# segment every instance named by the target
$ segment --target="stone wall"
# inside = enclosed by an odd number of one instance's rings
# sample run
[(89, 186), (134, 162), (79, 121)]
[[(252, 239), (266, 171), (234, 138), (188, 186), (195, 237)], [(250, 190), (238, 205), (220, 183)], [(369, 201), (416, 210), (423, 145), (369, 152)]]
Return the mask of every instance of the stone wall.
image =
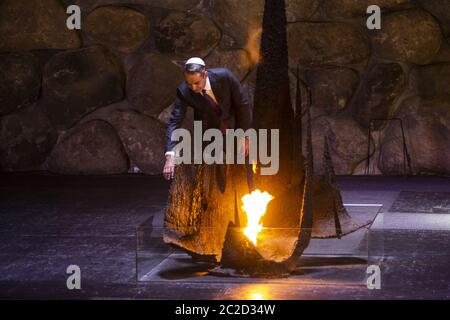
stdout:
[[(176, 88), (183, 78), (181, 66), (189, 56), (203, 56), (210, 67), (223, 66), (232, 70), (253, 96), (258, 58), (258, 45), (264, 0), (215, 0), (2, 0), (0, 4), (0, 171), (25, 171), (44, 170), (66, 174), (111, 174), (131, 172), (158, 174), (162, 172), (164, 134)], [(450, 0), (287, 0), (288, 38), (292, 99), (295, 104), (295, 81), (298, 66), (301, 79), (311, 88), (315, 168), (321, 171), (323, 136), (328, 137), (337, 174), (365, 174), (366, 158), (369, 142), (371, 158), (369, 170), (371, 174), (405, 174), (402, 132), (398, 121), (377, 121), (372, 123), (372, 135), (368, 142), (368, 129), (372, 119), (401, 118), (413, 174), (449, 175), (450, 171), (450, 79)], [(80, 5), (82, 12), (82, 29), (78, 31), (67, 30), (65, 8), (71, 4)], [(377, 3), (382, 9), (382, 30), (368, 30), (366, 8)], [(192, 124), (192, 114), (188, 114), (185, 126)]]

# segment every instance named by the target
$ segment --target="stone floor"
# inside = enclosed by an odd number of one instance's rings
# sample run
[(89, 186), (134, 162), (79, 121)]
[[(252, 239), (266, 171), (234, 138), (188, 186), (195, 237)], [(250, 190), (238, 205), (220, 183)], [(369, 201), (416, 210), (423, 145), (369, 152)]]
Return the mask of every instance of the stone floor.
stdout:
[[(426, 213), (422, 210), (396, 211), (393, 205), (402, 191), (416, 192), (431, 207), (443, 204), (433, 204), (433, 194), (450, 192), (450, 179), (442, 177), (337, 177), (348, 212), (357, 220), (375, 219), (371, 227), (332, 242), (313, 241), (306, 254), (299, 261), (300, 268), (290, 278), (276, 279), (237, 279), (217, 276), (208, 265), (195, 264), (181, 252), (159, 245), (164, 208), (169, 184), (161, 178), (137, 175), (97, 176), (65, 176), (37, 173), (2, 173), (0, 177), (0, 298), (27, 298), (100, 299), (109, 298), (132, 299), (259, 299), (450, 299), (450, 216), (446, 210)], [(366, 286), (366, 267), (374, 261), (381, 267), (381, 290), (369, 290)], [(66, 284), (69, 275), (65, 272), (69, 265), (78, 265), (81, 270), (81, 290), (68, 290)], [(155, 239), (149, 247), (138, 246), (141, 235)], [(150, 266), (146, 263), (159, 255), (163, 258)], [(366, 254), (366, 261), (360, 255), (351, 256), (352, 251)]]

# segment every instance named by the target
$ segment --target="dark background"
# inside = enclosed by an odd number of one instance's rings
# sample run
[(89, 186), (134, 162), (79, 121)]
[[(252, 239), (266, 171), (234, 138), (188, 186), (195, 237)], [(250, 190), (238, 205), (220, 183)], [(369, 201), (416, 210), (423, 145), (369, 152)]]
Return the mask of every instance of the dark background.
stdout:
[[(163, 166), (163, 137), (176, 87), (183, 78), (181, 66), (187, 57), (198, 56), (204, 58), (209, 66), (223, 66), (233, 70), (252, 97), (256, 75), (259, 35), (264, 1), (214, 0), (133, 0), (129, 1), (85, 0), (64, 1), (50, 0), (1, 0), (0, 5), (0, 171), (47, 171), (66, 174), (106, 174), (129, 173), (160, 174)], [(311, 87), (313, 99), (313, 139), (316, 167), (320, 174), (323, 149), (323, 135), (328, 136), (336, 173), (340, 175), (379, 174), (449, 175), (450, 101), (450, 0), (333, 0), (288, 0), (287, 7), (289, 54), (292, 99), (295, 103), (295, 73), (299, 65), (301, 79)], [(366, 167), (369, 123), (372, 118), (401, 118), (405, 134), (405, 144), (411, 159), (411, 172), (404, 167), (404, 147), (399, 121), (378, 121), (372, 126), (370, 167)], [(66, 28), (66, 7), (71, 4), (79, 4), (82, 11), (81, 31), (71, 31)], [(366, 8), (377, 3), (382, 9), (382, 30), (368, 30)], [(190, 114), (186, 126), (193, 120)]]

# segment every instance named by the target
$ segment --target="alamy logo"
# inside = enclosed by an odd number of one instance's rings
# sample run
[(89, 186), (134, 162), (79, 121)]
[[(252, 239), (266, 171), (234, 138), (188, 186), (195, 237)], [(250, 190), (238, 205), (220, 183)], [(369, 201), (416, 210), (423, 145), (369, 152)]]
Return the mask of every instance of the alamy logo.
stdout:
[[(208, 164), (235, 164), (256, 163), (260, 164), (260, 175), (275, 175), (279, 169), (279, 129), (270, 129), (270, 137), (267, 129), (248, 129), (245, 131), (242, 129), (226, 129), (225, 142), (223, 133), (218, 129), (208, 129), (203, 133), (201, 121), (194, 121), (194, 135), (192, 139), (190, 130), (180, 128), (173, 131), (171, 138), (172, 141), (179, 142), (174, 148), (175, 154), (175, 164), (199, 164), (203, 163)], [(211, 142), (206, 146), (203, 150), (203, 142)]]
[[(66, 12), (67, 14), (71, 14), (67, 20), (66, 25), (69, 30), (75, 30), (73, 29), (81, 30), (81, 8), (77, 5), (71, 5), (67, 7)], [(381, 8), (377, 5), (369, 5), (366, 12), (369, 14), (372, 14), (367, 20), (366, 24), (368, 29), (372, 30), (377, 29), (381, 29)]]
[(371, 265), (367, 268), (366, 272), (369, 276), (367, 278), (367, 288), (370, 290), (377, 289), (377, 290), (381, 289), (381, 271), (379, 266), (377, 265)]
[(66, 12), (68, 14), (72, 14), (67, 18), (66, 23), (66, 25), (69, 30), (73, 30), (75, 29), (80, 30), (81, 28), (81, 10), (79, 6), (77, 5), (70, 5), (69, 7), (68, 5)]
[(79, 289), (77, 290), (81, 289), (81, 270), (79, 266), (77, 265), (69, 265), (66, 270), (66, 273), (71, 275), (67, 278), (66, 285), (69, 290)]
[(372, 5), (367, 8), (367, 12), (368, 14), (372, 14), (367, 20), (366, 24), (368, 29), (371, 30), (377, 29), (377, 30), (381, 29), (381, 10), (379, 6), (375, 5)]

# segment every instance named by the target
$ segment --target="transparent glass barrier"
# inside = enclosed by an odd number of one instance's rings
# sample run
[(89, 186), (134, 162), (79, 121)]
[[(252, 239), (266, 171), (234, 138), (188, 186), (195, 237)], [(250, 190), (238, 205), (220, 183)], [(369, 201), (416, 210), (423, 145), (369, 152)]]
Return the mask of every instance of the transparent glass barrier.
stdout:
[[(393, 290), (398, 293), (398, 297), (409, 296), (415, 292), (419, 292), (424, 297), (447, 296), (450, 291), (449, 276), (450, 255), (448, 250), (450, 234), (450, 214), (385, 212), (378, 215), (376, 220), (370, 229), (370, 238), (369, 242), (375, 244), (369, 254), (372, 259), (380, 262), (381, 272), (381, 288), (385, 290)], [(382, 252), (378, 251), (382, 247)], [(381, 255), (383, 259), (378, 259)]]
[[(136, 228), (136, 260), (137, 280), (146, 282), (235, 283), (249, 282), (249, 278), (258, 283), (287, 283), (292, 284), (292, 280), (300, 284), (334, 285), (343, 284), (366, 286), (367, 270), (369, 265), (381, 265), (384, 255), (383, 228), (372, 230), (374, 223), (382, 227), (383, 223), (382, 219), (377, 219), (381, 207), (369, 208), (361, 207), (347, 208), (351, 216), (352, 210), (361, 210), (371, 215), (370, 223), (347, 235), (343, 235), (338, 238), (311, 238), (307, 247), (296, 260), (296, 267), (287, 276), (273, 277), (256, 277), (244, 274), (239, 276), (224, 272), (220, 262), (213, 261), (207, 257), (202, 258), (191, 254), (175, 245), (166, 243), (164, 236), (166, 232), (161, 223), (154, 223), (151, 218)], [(264, 228), (261, 232), (262, 241), (256, 247), (258, 251), (264, 252), (265, 242), (275, 246), (281, 235), (290, 235), (292, 241), (287, 243), (292, 244), (297, 238), (298, 234), (315, 232), (310, 229), (288, 229)], [(233, 229), (233, 232), (243, 232), (243, 229)], [(202, 230), (206, 232), (215, 232), (215, 230)]]

